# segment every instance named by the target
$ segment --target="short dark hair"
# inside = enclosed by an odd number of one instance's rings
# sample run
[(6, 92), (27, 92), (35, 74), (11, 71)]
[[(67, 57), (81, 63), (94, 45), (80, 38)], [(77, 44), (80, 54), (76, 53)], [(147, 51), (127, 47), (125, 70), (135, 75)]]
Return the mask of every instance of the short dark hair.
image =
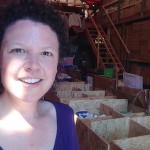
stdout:
[(0, 45), (2, 41), (7, 28), (11, 25), (15, 23), (16, 21), (21, 20), (29, 19), (29, 20), (42, 23), (49, 26), (56, 34), (58, 39), (59, 45), (59, 51), (60, 57), (61, 57), (66, 46), (66, 40), (64, 35), (63, 24), (64, 26), (63, 21), (61, 17), (53, 8), (49, 3), (37, 3), (33, 1), (28, 1), (28, 0), (25, 2), (24, 0), (24, 3), (13, 4), (9, 6), (3, 11), (0, 21)]

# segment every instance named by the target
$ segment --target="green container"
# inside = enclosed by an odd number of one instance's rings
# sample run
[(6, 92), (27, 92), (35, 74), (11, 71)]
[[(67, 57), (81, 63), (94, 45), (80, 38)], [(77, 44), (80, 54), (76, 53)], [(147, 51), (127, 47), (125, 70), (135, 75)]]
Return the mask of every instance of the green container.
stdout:
[(104, 76), (109, 78), (113, 78), (114, 76), (114, 70), (111, 68), (105, 68), (104, 71)]

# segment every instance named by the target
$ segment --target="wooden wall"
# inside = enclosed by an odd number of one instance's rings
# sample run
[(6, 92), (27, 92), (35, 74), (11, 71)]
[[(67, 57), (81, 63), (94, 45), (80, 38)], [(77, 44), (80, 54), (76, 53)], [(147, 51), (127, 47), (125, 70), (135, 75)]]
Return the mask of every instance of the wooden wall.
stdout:
[(126, 36), (126, 43), (128, 47), (131, 52), (131, 56), (130, 57), (131, 59), (135, 59), (141, 61), (148, 61), (149, 63), (150, 59), (150, 27), (149, 29), (150, 24), (150, 20), (145, 20), (147, 21), (142, 21), (130, 24), (131, 25), (126, 26), (126, 31), (127, 29)]
[[(110, 17), (117, 28), (121, 36), (125, 42), (130, 52), (130, 56), (129, 54), (128, 58), (124, 51), (124, 49), (119, 40), (116, 34), (107, 18), (104, 14), (100, 17), (104, 18), (102, 19), (102, 23), (103, 27), (107, 29), (109, 28), (110, 30), (110, 40), (123, 64), (125, 65), (127, 62), (127, 60), (129, 60), (128, 64), (129, 64), (128, 70), (127, 70), (128, 72), (143, 76), (144, 83), (145, 87), (150, 87), (150, 0), (124, 0), (116, 2), (115, 1), (116, 0), (107, 0), (103, 2), (105, 2), (106, 8)], [(111, 2), (115, 2), (115, 3), (109, 6), (108, 8), (108, 4), (113, 3)], [(118, 8), (118, 3), (120, 3), (119, 6)], [(127, 69), (127, 66), (125, 66), (126, 68)]]

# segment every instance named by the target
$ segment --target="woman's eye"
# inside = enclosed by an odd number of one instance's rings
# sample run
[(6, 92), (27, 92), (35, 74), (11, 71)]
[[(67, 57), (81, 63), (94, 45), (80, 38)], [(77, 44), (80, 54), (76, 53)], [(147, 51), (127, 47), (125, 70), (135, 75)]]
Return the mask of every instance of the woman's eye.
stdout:
[(19, 48), (14, 48), (16, 49), (13, 49), (9, 52), (12, 53), (23, 53), (27, 52), (23, 49)]
[(42, 55), (48, 56), (52, 56), (54, 55), (50, 52), (45, 51), (41, 53), (43, 54)]

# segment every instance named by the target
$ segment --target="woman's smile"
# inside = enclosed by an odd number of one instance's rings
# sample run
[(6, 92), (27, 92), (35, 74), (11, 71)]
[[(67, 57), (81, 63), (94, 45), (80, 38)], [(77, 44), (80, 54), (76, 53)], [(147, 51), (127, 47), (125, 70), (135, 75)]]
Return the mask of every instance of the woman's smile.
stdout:
[(31, 84), (35, 84), (41, 82), (39, 81), (43, 81), (41, 79), (33, 78), (23, 78), (25, 79), (20, 79), (20, 81), (26, 83)]

